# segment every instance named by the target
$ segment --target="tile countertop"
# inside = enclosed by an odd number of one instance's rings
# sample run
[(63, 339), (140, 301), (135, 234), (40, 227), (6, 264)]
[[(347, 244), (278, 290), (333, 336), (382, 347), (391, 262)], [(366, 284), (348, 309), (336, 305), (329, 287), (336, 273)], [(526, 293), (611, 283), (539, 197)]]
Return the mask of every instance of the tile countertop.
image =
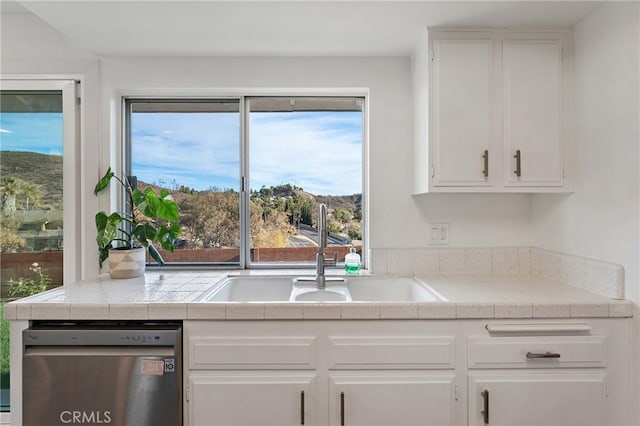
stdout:
[[(94, 280), (79, 282), (16, 301), (5, 305), (5, 319), (13, 320), (49, 319), (92, 320), (134, 320), (187, 319), (191, 320), (330, 319), (407, 319), (542, 318), (631, 317), (633, 312), (632, 302), (612, 299), (577, 288), (552, 282), (538, 276), (510, 274), (496, 275), (462, 274), (437, 274), (420, 277), (445, 298), (447, 302), (351, 302), (347, 303), (305, 302), (298, 303), (276, 302), (198, 302), (200, 298), (229, 275), (309, 275), (309, 271), (295, 270), (263, 270), (259, 271), (148, 271), (144, 278), (113, 280), (106, 275)], [(340, 274), (337, 270), (330, 274)]]

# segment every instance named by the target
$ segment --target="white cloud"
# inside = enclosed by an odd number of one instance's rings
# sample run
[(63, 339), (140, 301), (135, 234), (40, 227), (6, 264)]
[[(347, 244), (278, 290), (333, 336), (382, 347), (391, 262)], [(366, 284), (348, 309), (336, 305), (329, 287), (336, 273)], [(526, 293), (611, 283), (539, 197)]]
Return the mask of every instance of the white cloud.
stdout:
[(362, 135), (359, 118), (352, 115), (349, 122), (345, 123), (340, 113), (331, 113), (311, 118), (308, 114), (295, 118), (286, 114), (256, 114), (251, 117), (250, 129), (250, 162), (252, 187), (276, 185), (283, 183), (294, 183), (307, 191), (315, 194), (344, 195), (362, 192)]
[(5, 129), (0, 128), (0, 133), (13, 133), (12, 131)]
[[(250, 181), (252, 189), (287, 183), (299, 186), (312, 193), (326, 195), (348, 195), (362, 192), (362, 141), (361, 118), (358, 113), (286, 114), (253, 113), (250, 118)], [(169, 186), (172, 182), (202, 190), (214, 186), (222, 188), (237, 187), (240, 159), (239, 114), (142, 114), (133, 118), (133, 150), (134, 171), (140, 179), (150, 182), (164, 181)], [(171, 133), (162, 132), (170, 125)]]

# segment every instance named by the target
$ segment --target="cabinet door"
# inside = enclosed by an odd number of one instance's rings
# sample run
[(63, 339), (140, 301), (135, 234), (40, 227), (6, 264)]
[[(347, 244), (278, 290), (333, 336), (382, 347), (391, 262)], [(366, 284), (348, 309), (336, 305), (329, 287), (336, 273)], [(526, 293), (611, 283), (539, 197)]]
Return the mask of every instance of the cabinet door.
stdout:
[(489, 151), (490, 143), (493, 139), (493, 64), (492, 41), (488, 39), (474, 40), (433, 40), (431, 111), (431, 150), (433, 169), (433, 186), (489, 186), (489, 168), (484, 159), (485, 151)]
[(505, 183), (509, 186), (536, 186), (547, 187), (562, 186), (563, 176), (562, 144), (563, 140), (563, 79), (562, 40), (504, 40), (502, 45), (503, 105), (505, 159)]
[(189, 424), (193, 426), (270, 426), (315, 425), (315, 407), (317, 403), (314, 390), (315, 375), (293, 375), (280, 372), (274, 373), (266, 372), (262, 373), (230, 375), (191, 375), (189, 382)]
[(366, 373), (355, 375), (331, 375), (329, 389), (330, 425), (369, 426), (425, 426), (432, 425), (436, 426), (454, 425), (455, 393), (454, 374), (421, 373), (407, 374), (381, 373)]
[[(575, 373), (564, 371), (549, 373), (536, 372), (506, 373), (477, 373), (469, 375), (469, 425), (514, 426), (598, 426), (604, 425), (605, 373)], [(488, 405), (488, 416), (486, 420), (482, 413)], [(482, 395), (485, 390), (488, 394)]]

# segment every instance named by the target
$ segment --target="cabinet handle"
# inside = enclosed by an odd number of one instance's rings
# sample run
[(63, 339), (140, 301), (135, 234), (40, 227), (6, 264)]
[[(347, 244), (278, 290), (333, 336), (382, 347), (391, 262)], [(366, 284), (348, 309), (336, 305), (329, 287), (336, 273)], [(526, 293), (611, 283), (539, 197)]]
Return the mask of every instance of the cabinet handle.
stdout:
[(483, 398), (483, 407), (484, 409), (480, 412), (483, 416), (483, 420), (485, 425), (489, 425), (489, 391), (485, 389), (481, 393), (481, 394)]
[(300, 407), (301, 415), (301, 420), (300, 424), (303, 425), (305, 424), (305, 395), (304, 391), (301, 391)]
[(340, 425), (343, 426), (345, 425), (345, 420), (344, 401), (344, 392), (341, 392), (340, 395)]
[(484, 150), (482, 157), (483, 159), (483, 169), (482, 171), (483, 175), (485, 178), (489, 176), (488, 164), (489, 152), (488, 150)]
[(527, 352), (526, 357), (526, 358), (531, 359), (548, 359), (559, 358), (561, 357), (560, 353), (555, 353), (547, 351), (548, 352), (541, 353), (531, 352)]
[(521, 152), (520, 150), (516, 150), (516, 155), (515, 153), (514, 157), (516, 160), (516, 170), (513, 172), (515, 173), (517, 177), (521, 177)]

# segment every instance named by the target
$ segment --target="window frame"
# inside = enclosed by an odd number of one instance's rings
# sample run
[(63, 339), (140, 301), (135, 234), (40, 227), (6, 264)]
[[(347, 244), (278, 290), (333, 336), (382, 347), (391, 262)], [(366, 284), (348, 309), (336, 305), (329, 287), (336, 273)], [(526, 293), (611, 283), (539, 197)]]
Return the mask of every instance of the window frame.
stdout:
[[(63, 204), (67, 206), (79, 206), (79, 189), (77, 184), (80, 180), (79, 129), (79, 111), (76, 92), (79, 88), (80, 82), (76, 80), (66, 79), (38, 80), (2, 78), (2, 90), (60, 90), (62, 94), (63, 142)], [(80, 278), (81, 263), (77, 259), (81, 259), (80, 242), (80, 218), (81, 212), (76, 207), (71, 207), (63, 209), (63, 284), (75, 283)]]
[[(81, 185), (82, 165), (80, 152), (81, 142), (81, 112), (80, 108), (81, 78), (76, 76), (64, 75), (26, 77), (21, 75), (0, 75), (1, 90), (35, 91), (42, 90), (47, 91), (51, 90), (60, 91), (62, 96), (63, 142), (63, 206), (70, 206), (63, 211), (63, 286), (77, 282), (81, 277), (81, 272), (86, 259), (82, 248), (81, 227), (83, 223), (83, 213), (79, 207), (81, 203)], [(0, 412), (0, 425), (10, 424), (12, 416), (21, 417), (22, 407), (10, 405), (10, 412)], [(11, 345), (11, 356), (12, 362), (11, 379), (20, 368), (20, 356), (16, 356), (16, 351), (20, 350), (19, 345)], [(10, 387), (11, 400), (18, 401), (21, 388), (21, 379), (11, 380), (14, 385)], [(10, 332), (12, 336), (18, 335), (23, 325), (15, 321), (10, 322)]]
[[(362, 212), (362, 231), (363, 239), (361, 256), (363, 269), (368, 267), (369, 227), (369, 120), (369, 95), (367, 89), (342, 90), (330, 90), (284, 91), (272, 90), (217, 92), (205, 91), (201, 94), (168, 92), (158, 90), (121, 94), (121, 151), (120, 160), (126, 175), (131, 175), (131, 145), (130, 112), (129, 103), (137, 101), (164, 101), (233, 100), (239, 102), (240, 120), (239, 140), (240, 158), (240, 174), (238, 178), (240, 193), (240, 235), (239, 262), (226, 265), (210, 263), (168, 263), (162, 268), (177, 269), (199, 268), (216, 269), (307, 269), (315, 267), (315, 263), (268, 263), (251, 261), (250, 218), (250, 200), (251, 192), (249, 186), (249, 134), (248, 103), (251, 98), (266, 97), (316, 98), (320, 97), (333, 98), (359, 98), (362, 102)], [(154, 269), (159, 267), (148, 263), (147, 268)]]

